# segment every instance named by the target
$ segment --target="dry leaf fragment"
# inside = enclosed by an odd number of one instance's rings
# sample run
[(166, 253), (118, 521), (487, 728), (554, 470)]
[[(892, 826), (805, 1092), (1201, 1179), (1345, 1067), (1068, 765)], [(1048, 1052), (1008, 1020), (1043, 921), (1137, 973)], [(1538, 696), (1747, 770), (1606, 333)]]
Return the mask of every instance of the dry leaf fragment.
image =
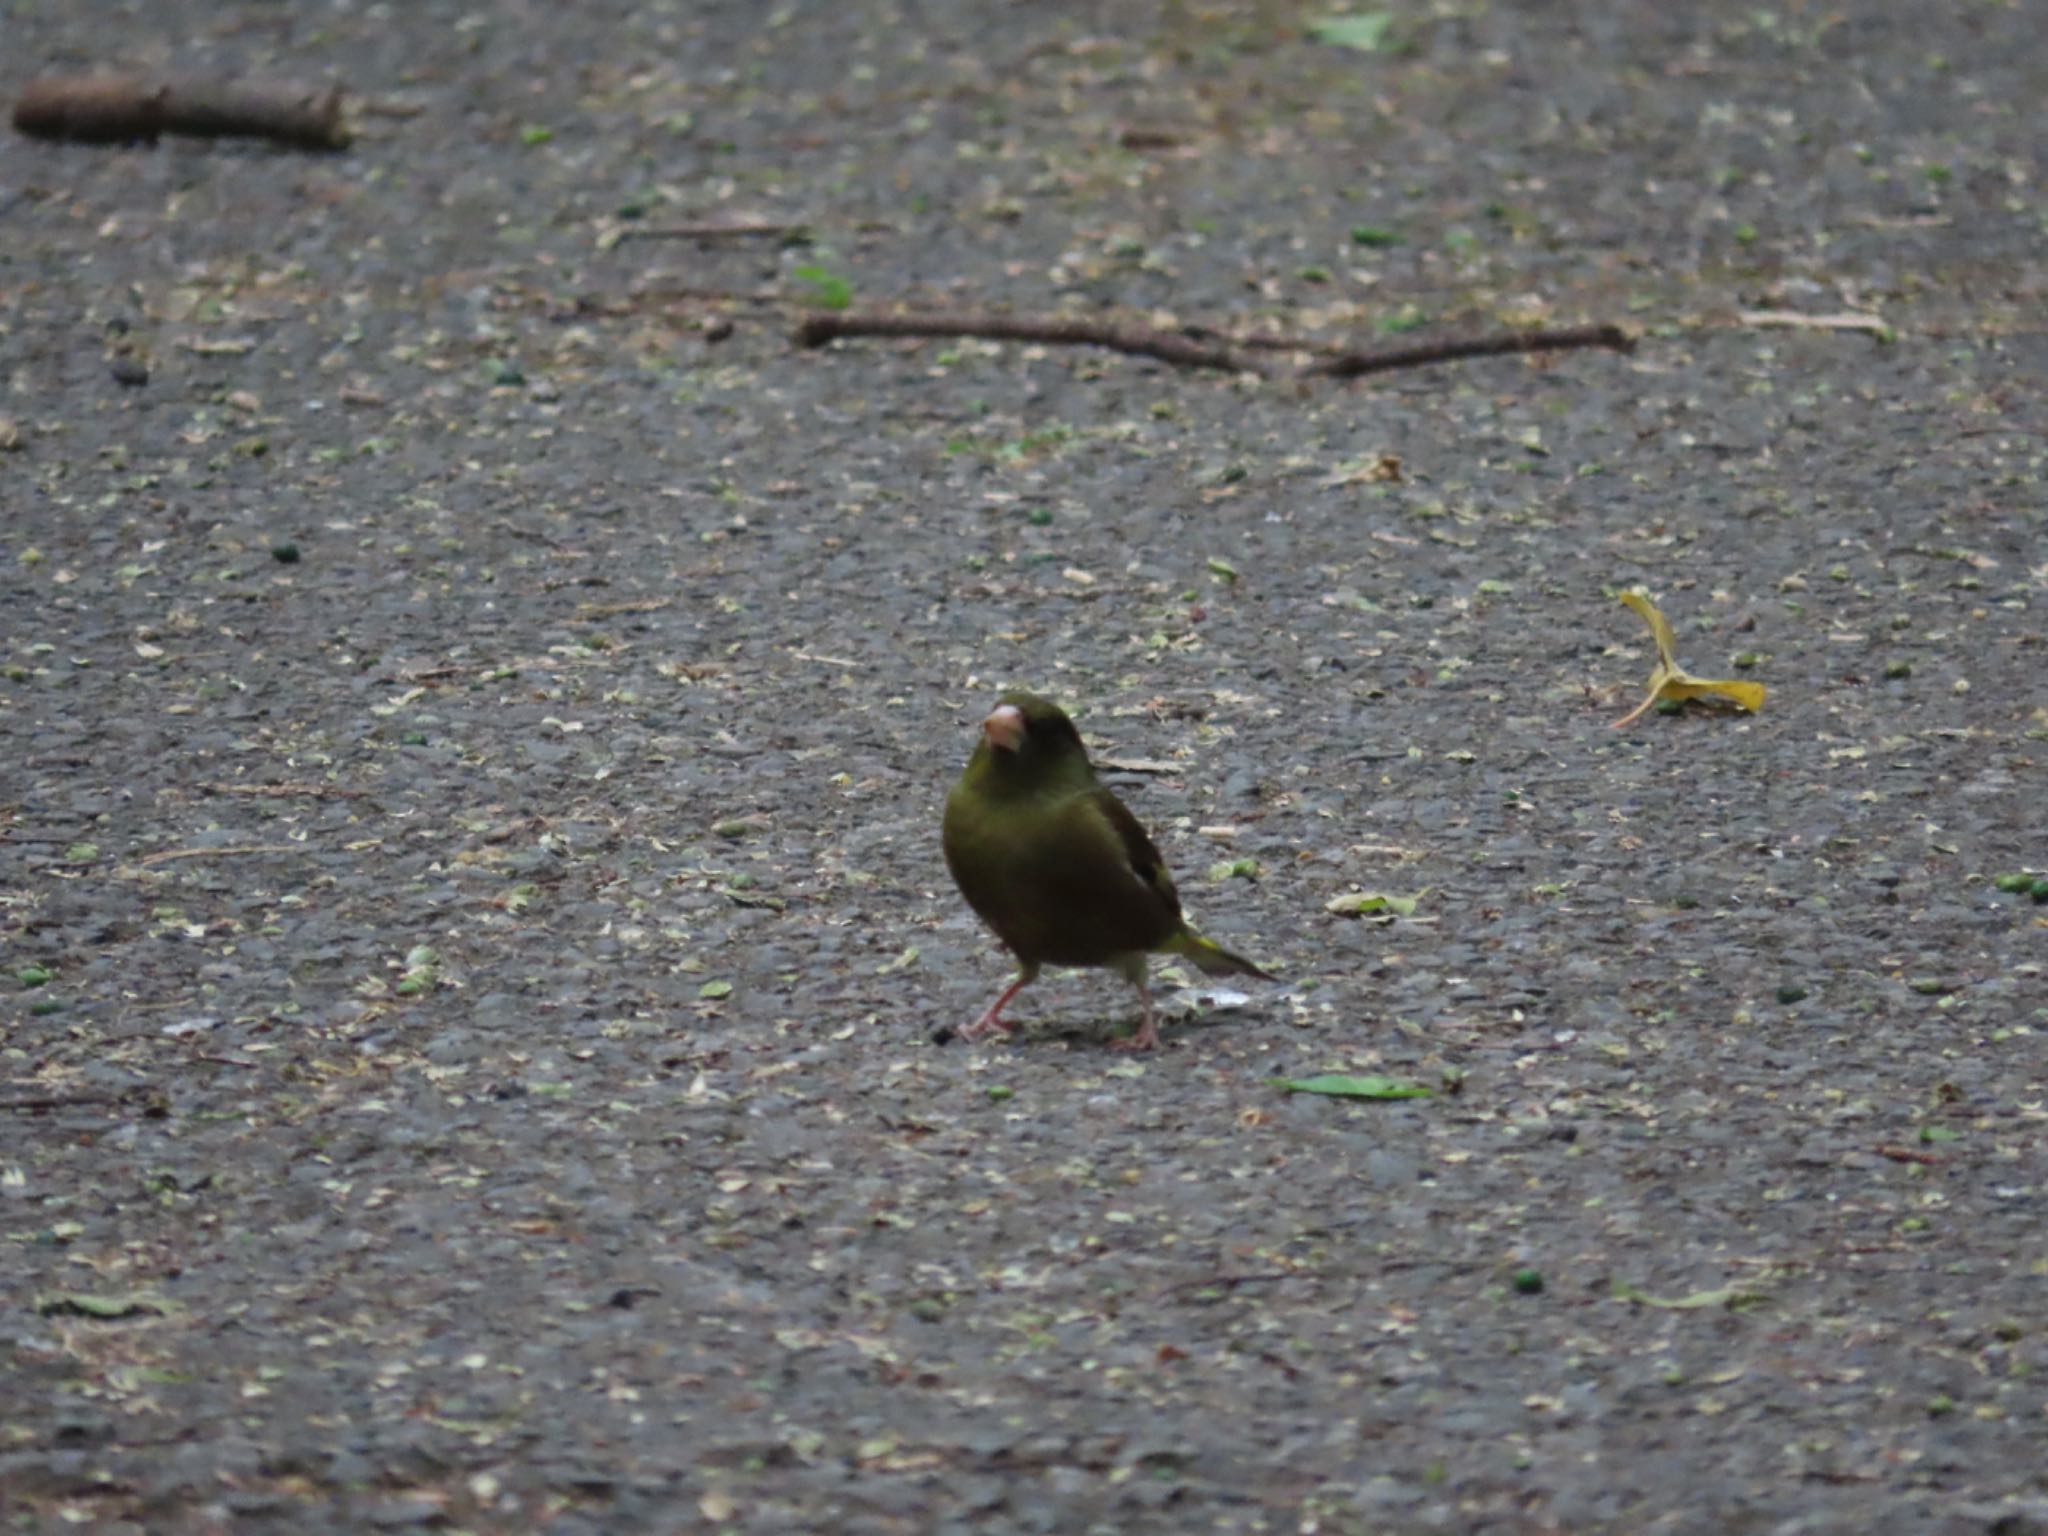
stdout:
[(1620, 600), (1640, 615), (1650, 627), (1658, 653), (1658, 663), (1651, 676), (1648, 695), (1639, 706), (1612, 724), (1617, 730), (1632, 723), (1661, 700), (1683, 701), (1710, 696), (1722, 697), (1751, 712), (1761, 709), (1767, 692), (1763, 685), (1741, 680), (1714, 680), (1699, 678), (1685, 672), (1675, 658), (1675, 637), (1665, 616), (1639, 589), (1620, 593)]
[(1740, 311), (1737, 321), (1744, 326), (1759, 328), (1778, 328), (1823, 331), (1862, 331), (1884, 341), (1895, 340), (1896, 332), (1880, 315), (1849, 311), (1833, 314), (1813, 314), (1776, 310)]

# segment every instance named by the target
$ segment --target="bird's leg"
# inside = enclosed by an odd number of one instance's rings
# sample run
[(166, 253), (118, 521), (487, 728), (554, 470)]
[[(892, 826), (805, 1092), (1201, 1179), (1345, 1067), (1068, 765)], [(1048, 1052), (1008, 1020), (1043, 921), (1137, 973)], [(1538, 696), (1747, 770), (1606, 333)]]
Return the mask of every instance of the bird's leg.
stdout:
[(970, 1040), (979, 1038), (998, 1030), (1009, 1032), (1015, 1027), (1000, 1018), (1001, 1011), (1021, 989), (1030, 983), (1036, 976), (1036, 967), (1024, 969), (974, 1023), (960, 1028), (957, 1032), (959, 1038)]
[(1132, 1050), (1150, 1050), (1159, 1048), (1161, 1042), (1157, 1030), (1152, 999), (1146, 980), (1144, 959), (1141, 955), (1134, 974), (1127, 972), (1141, 999), (1142, 1013), (1140, 1028), (1131, 1037), (1110, 1042), (1111, 1049)]

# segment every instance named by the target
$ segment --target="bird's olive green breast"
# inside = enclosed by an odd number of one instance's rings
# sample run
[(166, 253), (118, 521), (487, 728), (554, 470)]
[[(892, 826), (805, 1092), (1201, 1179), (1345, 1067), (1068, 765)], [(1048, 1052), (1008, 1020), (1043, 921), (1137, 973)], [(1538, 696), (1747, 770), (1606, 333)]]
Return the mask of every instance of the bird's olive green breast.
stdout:
[(1181, 918), (1168, 881), (1163, 890), (1133, 868), (1123, 836), (1094, 802), (1095, 792), (1012, 796), (990, 795), (968, 778), (949, 795), (943, 826), (943, 847), (948, 866), (968, 903), (1021, 960), (1058, 965), (1105, 965), (1136, 952), (1157, 948), (1179, 931)]

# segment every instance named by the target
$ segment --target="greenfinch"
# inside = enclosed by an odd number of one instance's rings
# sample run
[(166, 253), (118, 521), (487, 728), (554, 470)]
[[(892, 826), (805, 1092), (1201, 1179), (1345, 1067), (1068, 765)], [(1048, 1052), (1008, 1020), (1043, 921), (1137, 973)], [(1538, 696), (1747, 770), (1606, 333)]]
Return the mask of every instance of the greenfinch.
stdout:
[(1151, 952), (1174, 953), (1209, 975), (1239, 974), (1272, 980), (1266, 971), (1194, 932), (1182, 915), (1177, 892), (1160, 854), (1140, 823), (1113, 792), (1099, 784), (1075, 725), (1056, 704), (1028, 692), (1005, 693), (981, 725), (981, 736), (945, 807), (942, 842), (947, 865), (968, 904), (1016, 957), (1020, 973), (975, 1022), (952, 1032), (969, 1040), (1014, 1027), (1001, 1018), (1003, 1008), (1048, 965), (1110, 968), (1137, 988), (1143, 1008), (1140, 1029), (1119, 1048), (1152, 1049), (1160, 1045), (1146, 973)]

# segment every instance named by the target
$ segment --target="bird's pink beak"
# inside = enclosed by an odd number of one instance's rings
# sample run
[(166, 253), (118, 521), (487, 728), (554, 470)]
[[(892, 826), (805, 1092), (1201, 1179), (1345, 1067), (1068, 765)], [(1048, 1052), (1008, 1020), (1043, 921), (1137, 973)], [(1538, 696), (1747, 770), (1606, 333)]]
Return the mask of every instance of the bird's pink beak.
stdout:
[(999, 750), (1015, 753), (1020, 747), (1026, 730), (1024, 715), (1015, 705), (998, 706), (983, 722), (982, 730), (989, 743)]

